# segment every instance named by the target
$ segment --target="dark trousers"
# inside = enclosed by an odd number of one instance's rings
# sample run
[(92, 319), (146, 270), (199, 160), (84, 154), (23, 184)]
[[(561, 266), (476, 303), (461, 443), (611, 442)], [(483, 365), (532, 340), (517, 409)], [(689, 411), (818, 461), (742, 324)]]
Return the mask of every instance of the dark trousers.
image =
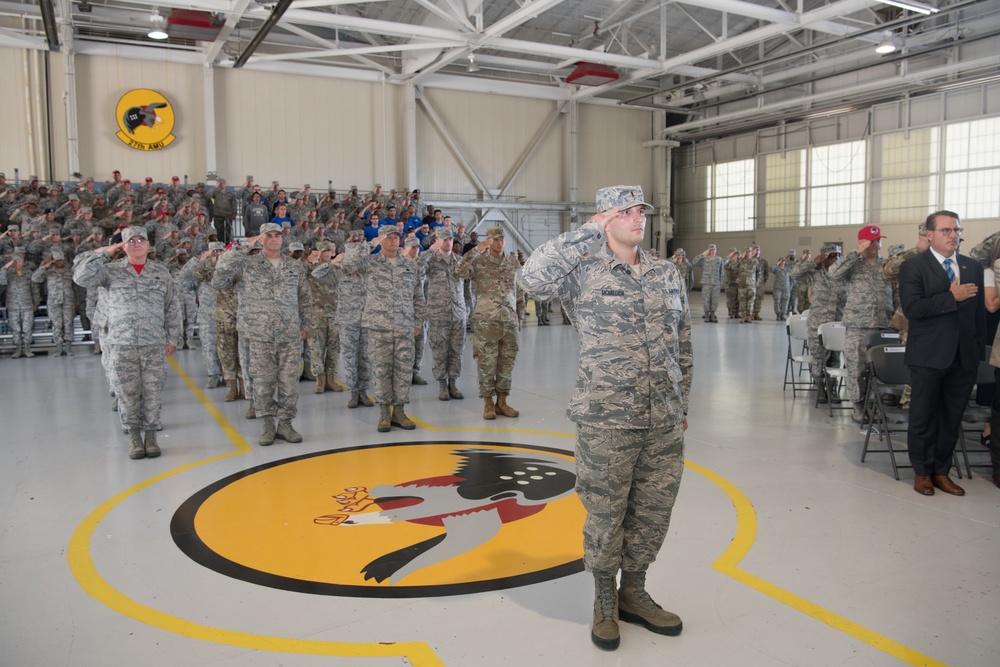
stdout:
[(911, 380), (911, 397), (907, 438), (909, 458), (916, 475), (947, 475), (950, 470), (963, 414), (971, 393), (977, 374), (977, 368), (966, 370), (955, 364), (946, 369), (934, 369), (918, 366), (910, 366)]
[(227, 244), (232, 240), (232, 222), (226, 216), (214, 216), (212, 221), (217, 232), (217, 237), (220, 242)]
[[(1000, 474), (1000, 391), (996, 391), (994, 395), (991, 411), (991, 432), (989, 446), (992, 467), (992, 471), (994, 475)], [(994, 368), (994, 377), (996, 382), (1000, 383), (1000, 368)], [(1000, 388), (1000, 384), (996, 385)]]

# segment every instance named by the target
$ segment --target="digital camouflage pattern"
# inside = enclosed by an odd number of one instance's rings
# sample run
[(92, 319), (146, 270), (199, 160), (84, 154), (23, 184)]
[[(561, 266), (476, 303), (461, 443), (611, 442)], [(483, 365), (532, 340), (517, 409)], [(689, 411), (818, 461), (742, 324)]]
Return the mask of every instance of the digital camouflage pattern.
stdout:
[(827, 271), (822, 269), (813, 259), (798, 261), (793, 269), (793, 273), (801, 284), (809, 284), (813, 299), (807, 321), (808, 333), (808, 345), (812, 359), (811, 375), (818, 384), (822, 369), (826, 364), (830, 353), (820, 345), (818, 329), (821, 324), (842, 320), (846, 298), (846, 283), (832, 279)]
[(46, 300), (47, 312), (52, 325), (53, 342), (58, 348), (65, 343), (72, 343), (74, 334), (75, 298), (73, 275), (73, 269), (67, 261), (61, 269), (53, 265), (47, 267), (41, 265), (32, 274), (31, 278), (33, 282), (46, 285)]
[(433, 377), (438, 380), (459, 378), (461, 372), (465, 341), (466, 312), (464, 292), (464, 281), (455, 274), (455, 268), (460, 260), (453, 254), (443, 256), (436, 252), (427, 251), (418, 260), (423, 263), (427, 281), (426, 290), (428, 321), (428, 334), (433, 361)]
[(317, 274), (319, 267), (328, 265), (325, 263), (312, 268), (308, 279), (312, 293), (313, 305), (313, 325), (309, 339), (310, 362), (313, 375), (325, 375), (332, 378), (336, 374), (337, 360), (340, 353), (340, 332), (337, 317), (338, 294), (337, 281), (338, 273), (327, 269)]

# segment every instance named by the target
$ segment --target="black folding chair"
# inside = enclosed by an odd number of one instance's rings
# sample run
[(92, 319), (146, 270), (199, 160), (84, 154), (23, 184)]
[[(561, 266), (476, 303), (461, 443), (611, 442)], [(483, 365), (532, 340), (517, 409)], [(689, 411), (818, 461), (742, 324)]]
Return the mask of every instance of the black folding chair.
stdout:
[[(896, 386), (900, 387), (910, 383), (910, 370), (904, 362), (905, 347), (896, 345), (876, 345), (868, 350), (866, 354), (870, 376), (866, 403), (871, 396), (872, 412), (872, 420), (867, 427), (864, 446), (861, 457), (861, 462), (865, 462), (868, 453), (888, 453), (895, 479), (899, 479), (898, 468), (912, 468), (913, 465), (897, 463), (896, 454), (902, 454), (907, 461), (907, 449), (894, 449), (892, 439), (892, 433), (905, 432), (908, 419), (908, 410), (896, 407), (886, 406), (879, 398), (886, 389)], [(874, 430), (880, 441), (885, 438), (885, 449), (870, 449), (870, 439)]]
[[(971, 479), (971, 467), (985, 467), (992, 468), (992, 464), (988, 456), (990, 450), (974, 445), (971, 451), (974, 455), (984, 453), (988, 454), (985, 463), (970, 463), (969, 455), (970, 451), (966, 434), (968, 433), (976, 438), (983, 433), (983, 425), (990, 417), (990, 408), (985, 408), (970, 401), (963, 416), (962, 425), (959, 433), (958, 448), (961, 452), (967, 475)], [(976, 385), (990, 385), (995, 384), (995, 378), (994, 367), (989, 364), (988, 360), (991, 355), (992, 347), (987, 345), (984, 360), (980, 361), (977, 373)], [(957, 465), (959, 472), (961, 478), (961, 468)]]

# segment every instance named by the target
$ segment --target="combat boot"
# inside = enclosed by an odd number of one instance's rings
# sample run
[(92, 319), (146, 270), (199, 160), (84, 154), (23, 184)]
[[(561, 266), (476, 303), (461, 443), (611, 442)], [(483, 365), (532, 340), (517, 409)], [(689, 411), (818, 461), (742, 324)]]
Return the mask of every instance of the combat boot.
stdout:
[(412, 385), (426, 385), (428, 384), (426, 380), (420, 376), (418, 372), (414, 371), (412, 375)]
[(205, 386), (209, 389), (220, 387), (222, 383), (220, 377), (217, 375), (210, 375), (208, 381)]
[(390, 425), (397, 426), (405, 430), (414, 430), (417, 425), (406, 416), (403, 404), (398, 404), (393, 406), (392, 415), (390, 422)]
[(618, 623), (618, 604), (615, 578), (595, 575), (595, 598), (591, 638), (593, 643), (600, 648), (606, 650), (614, 650), (618, 648), (620, 643), (620, 635)]
[(342, 392), (346, 390), (346, 385), (338, 381), (336, 381), (333, 373), (328, 372), (326, 375), (326, 390), (333, 392)]
[(447, 401), (451, 399), (451, 397), (448, 386), (448, 380), (444, 379), (439, 379), (439, 395), (438, 397), (440, 401)]
[(506, 402), (507, 393), (498, 393), (495, 408), (496, 413), (500, 415), (513, 418), (519, 416), (519, 412), (508, 405)]
[(223, 400), (226, 402), (232, 402), (236, 400), (238, 393), (238, 385), (237, 380), (227, 380), (226, 383), (228, 387), (229, 391), (225, 396)]
[(453, 399), (459, 400), (464, 399), (463, 393), (459, 391), (456, 385), (456, 378), (452, 378), (448, 380), (448, 390), (451, 397)]
[(21, 358), (23, 355), (23, 345), (16, 342), (14, 351), (12, 355), (13, 359)]
[(36, 356), (35, 355), (32, 351), (30, 347), (30, 343), (24, 343), (24, 356), (28, 358), (32, 358)]
[(242, 374), (237, 379), (237, 385), (238, 389), (237, 398), (242, 399), (246, 399), (245, 384)]
[(245, 419), (251, 420), (256, 419), (256, 415), (255, 410), (254, 403), (253, 399), (250, 399), (248, 409), (245, 415)]
[(93, 355), (101, 355), (102, 351), (101, 346), (99, 340), (95, 341), (92, 352)]
[(72, 344), (70, 343), (66, 343), (64, 348), (66, 356), (71, 356), (69, 357), (75, 356), (75, 355), (72, 348)]
[(144, 447), (145, 454), (147, 458), (156, 458), (160, 456), (161, 452), (157, 442), (156, 429), (150, 429), (145, 432)]
[(359, 404), (359, 392), (351, 392), (351, 398), (346, 406), (351, 409), (357, 408)]
[(142, 440), (140, 429), (136, 427), (128, 428), (129, 446), (129, 458), (135, 460), (145, 458), (146, 454)]
[(829, 401), (829, 399), (827, 391), (827, 387), (825, 381), (820, 381), (817, 385), (817, 404), (827, 404)]
[(274, 443), (276, 436), (276, 430), (274, 417), (268, 416), (263, 418), (263, 425), (262, 432), (258, 440), (258, 444), (262, 446), (269, 446)]
[(621, 620), (642, 625), (652, 632), (664, 635), (675, 636), (680, 634), (683, 626), (680, 618), (675, 614), (664, 610), (657, 604), (653, 600), (645, 589), (645, 571), (629, 572), (622, 571), (621, 586), (618, 592), (618, 608)]
[(391, 425), (390, 406), (385, 404), (379, 404), (380, 412), (380, 416), (377, 428), (377, 432), (387, 432), (391, 431)]
[(303, 439), (301, 435), (293, 428), (290, 420), (279, 420), (276, 431), (276, 437), (284, 440), (290, 443), (300, 443)]
[(321, 394), (325, 392), (326, 386), (326, 375), (316, 375), (316, 386), (313, 391), (314, 394)]
[(111, 408), (113, 412), (118, 412), (119, 406), (119, 404), (118, 399), (116, 395), (112, 395), (111, 400)]
[(483, 415), (484, 419), (489, 420), (496, 420), (496, 408), (494, 404), (492, 396), (484, 396), (484, 411)]
[(360, 391), (359, 394), (359, 401), (362, 406), (367, 407), (373, 407), (375, 404), (373, 400), (368, 396), (366, 391)]

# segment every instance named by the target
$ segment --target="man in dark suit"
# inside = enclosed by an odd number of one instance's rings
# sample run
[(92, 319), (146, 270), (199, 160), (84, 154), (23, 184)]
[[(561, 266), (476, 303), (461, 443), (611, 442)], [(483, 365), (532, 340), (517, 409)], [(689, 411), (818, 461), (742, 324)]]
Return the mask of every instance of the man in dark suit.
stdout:
[(901, 305), (910, 325), (904, 358), (911, 371), (911, 398), (907, 441), (909, 457), (915, 473), (914, 490), (923, 495), (934, 495), (934, 487), (952, 495), (964, 495), (965, 491), (948, 477), (962, 416), (976, 378), (979, 363), (983, 356), (985, 337), (985, 314), (982, 265), (969, 257), (958, 254), (961, 230), (959, 215), (949, 211), (939, 211), (927, 217), (926, 232), (931, 247), (902, 263), (899, 276)]

